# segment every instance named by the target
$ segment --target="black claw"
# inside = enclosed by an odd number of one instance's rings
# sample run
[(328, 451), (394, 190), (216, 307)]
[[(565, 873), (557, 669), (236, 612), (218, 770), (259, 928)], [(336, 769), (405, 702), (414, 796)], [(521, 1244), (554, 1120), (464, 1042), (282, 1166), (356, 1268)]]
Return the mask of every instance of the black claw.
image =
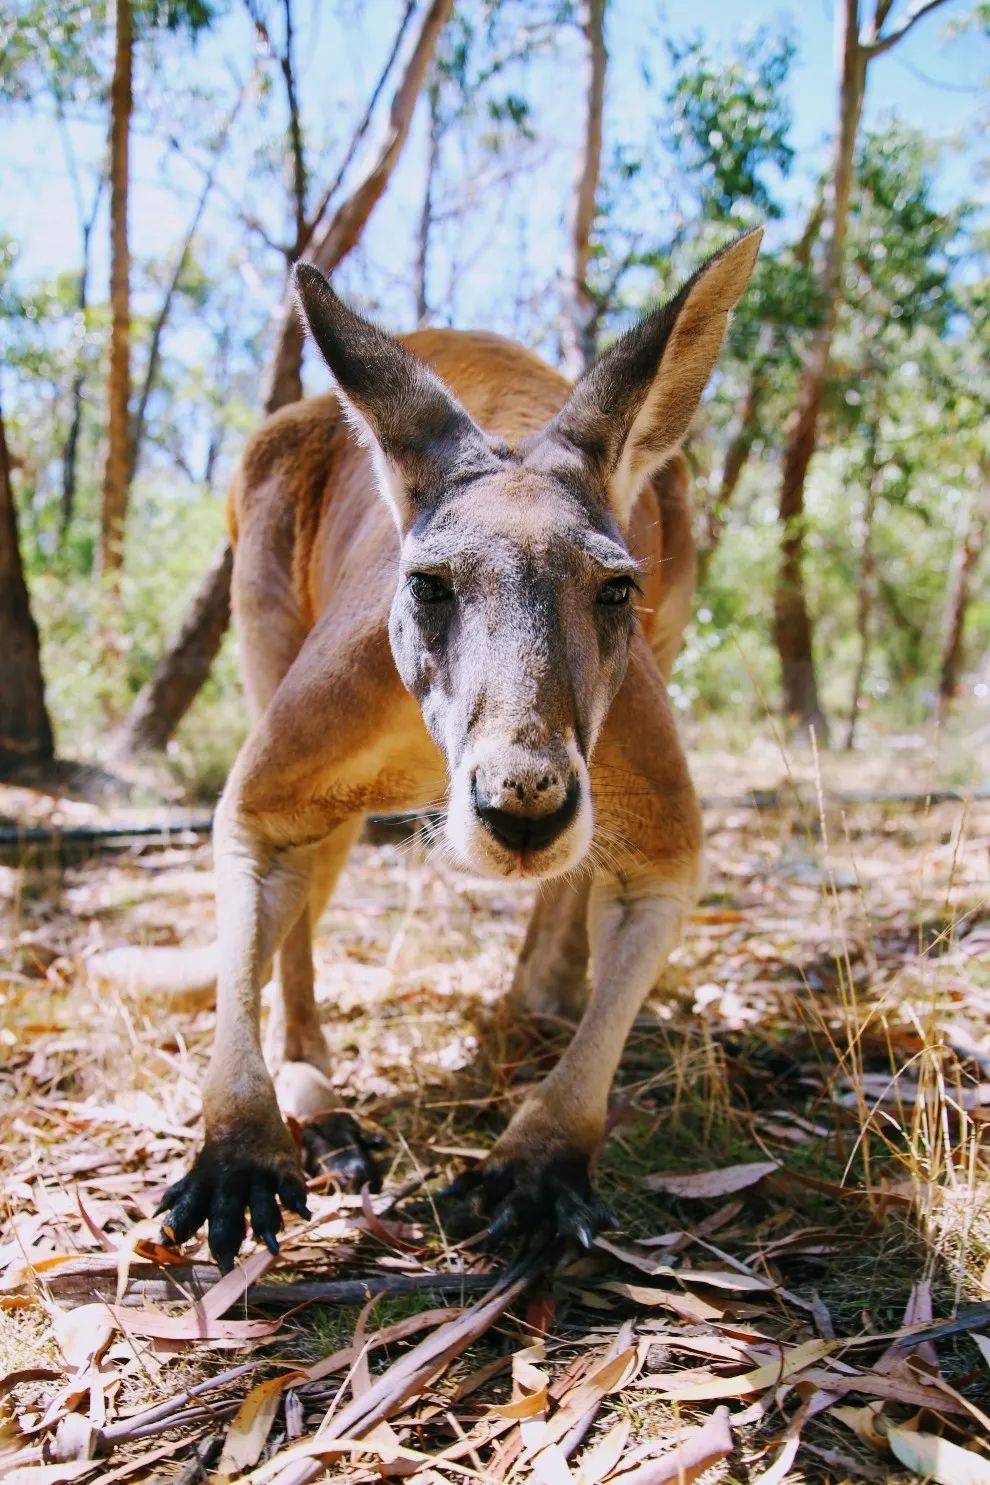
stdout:
[(467, 1213), (491, 1215), (485, 1237), (494, 1244), (510, 1234), (554, 1231), (561, 1237), (574, 1239), (589, 1248), (597, 1232), (615, 1223), (606, 1205), (593, 1193), (586, 1158), (573, 1152), (540, 1161), (520, 1160), (478, 1167), (463, 1173), (438, 1194), (459, 1200)]
[(284, 1225), (275, 1199), (274, 1184), (270, 1179), (255, 1177), (252, 1183), (250, 1206), (252, 1229), (257, 1240), (262, 1241), (273, 1255), (278, 1254), (279, 1248), (276, 1235)]
[(297, 1177), (291, 1175), (284, 1178), (279, 1186), (278, 1195), (283, 1206), (305, 1220), (309, 1220), (311, 1214), (307, 1205), (305, 1187), (301, 1180)]
[(496, 1243), (509, 1234), (518, 1226), (518, 1217), (513, 1205), (507, 1204), (502, 1207), (488, 1226), (487, 1235), (489, 1242)]
[(483, 1178), (479, 1169), (473, 1168), (460, 1174), (436, 1193), (439, 1199), (460, 1199), (469, 1195), (481, 1185)]

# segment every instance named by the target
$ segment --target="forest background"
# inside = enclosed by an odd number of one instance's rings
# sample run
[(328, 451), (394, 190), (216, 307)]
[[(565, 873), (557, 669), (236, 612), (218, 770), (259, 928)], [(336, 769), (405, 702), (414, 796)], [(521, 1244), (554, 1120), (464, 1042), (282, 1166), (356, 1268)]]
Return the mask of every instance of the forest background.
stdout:
[(58, 752), (92, 761), (166, 748), (172, 771), (192, 793), (216, 794), (245, 726), (228, 623), (224, 491), (241, 446), (266, 409), (327, 385), (285, 305), (286, 269), (299, 255), (316, 259), (353, 303), (397, 331), (423, 324), (482, 326), (516, 337), (573, 372), (737, 230), (766, 221), (767, 245), (688, 445), (700, 559), (699, 601), (672, 691), (696, 742), (742, 749), (771, 714), (840, 748), (947, 739), (948, 772), (967, 773), (990, 716), (985, 540), (990, 512), (987, 339), (988, 6), (967, 4), (797, 4), (616, 0), (132, 0), (22, 4), (0, 15), (0, 401), (4, 675), (0, 682), (0, 765), (8, 771)]

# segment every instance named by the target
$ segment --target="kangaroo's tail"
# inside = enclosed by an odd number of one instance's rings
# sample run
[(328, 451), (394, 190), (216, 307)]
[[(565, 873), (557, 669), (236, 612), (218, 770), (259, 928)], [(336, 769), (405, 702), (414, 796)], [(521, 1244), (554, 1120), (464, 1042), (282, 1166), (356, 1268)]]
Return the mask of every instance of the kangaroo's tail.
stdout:
[(164, 999), (175, 1006), (197, 1009), (209, 1007), (215, 1003), (218, 965), (218, 945), (214, 943), (196, 948), (165, 947), (117, 948), (93, 956), (87, 963), (88, 974), (94, 980), (117, 987), (138, 998)]

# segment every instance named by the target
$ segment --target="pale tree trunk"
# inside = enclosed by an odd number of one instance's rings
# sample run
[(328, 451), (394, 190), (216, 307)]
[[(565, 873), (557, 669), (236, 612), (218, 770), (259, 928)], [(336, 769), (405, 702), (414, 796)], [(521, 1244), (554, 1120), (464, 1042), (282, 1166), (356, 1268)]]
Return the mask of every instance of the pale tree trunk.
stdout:
[(128, 217), (129, 165), (129, 140), (132, 99), (133, 38), (131, 0), (116, 0), (115, 61), (111, 92), (110, 165), (111, 265), (111, 331), (109, 364), (107, 445), (102, 488), (100, 566), (104, 575), (115, 576), (122, 565), (126, 504), (130, 470), (130, 321)]
[(60, 97), (56, 91), (55, 96), (56, 115), (62, 135), (68, 171), (75, 199), (80, 234), (81, 262), (77, 292), (76, 308), (79, 331), (76, 363), (70, 393), (70, 419), (62, 459), (62, 485), (59, 526), (59, 541), (64, 540), (72, 520), (75, 502), (79, 439), (81, 431), (86, 373), (84, 356), (86, 341), (88, 300), (92, 239), (106, 178), (105, 173), (101, 168), (90, 205), (86, 206), (81, 179)]
[(861, 35), (859, 0), (836, 0), (836, 35), (839, 76), (838, 123), (826, 213), (826, 240), (821, 282), (823, 318), (812, 339), (799, 382), (795, 407), (787, 431), (778, 508), (781, 531), (781, 550), (774, 601), (774, 634), (780, 660), (783, 712), (801, 725), (824, 729), (814, 658), (812, 624), (804, 586), (805, 482), (816, 446), (818, 425), (841, 298), (844, 253), (857, 133), (862, 111), (869, 62), (891, 48), (921, 18), (945, 0), (915, 0), (900, 23), (886, 35), (882, 30), (892, 8), (892, 0), (876, 0), (872, 19)]
[(734, 430), (727, 448), (716, 495), (709, 503), (705, 515), (704, 543), (698, 554), (699, 580), (708, 569), (716, 553), (725, 529), (730, 505), (753, 448), (759, 429), (759, 413), (766, 387), (766, 372), (762, 362), (757, 362), (753, 367), (736, 416)]
[(990, 530), (990, 488), (984, 486), (975, 495), (960, 533), (953, 559), (945, 612), (939, 672), (938, 715), (942, 719), (959, 693), (964, 662), (964, 643), (966, 619), (972, 592), (973, 576)]
[(4, 654), (0, 669), (0, 776), (8, 774), (22, 764), (49, 760), (54, 752), (52, 729), (45, 702), (38, 630), (32, 616), (20, 553), (9, 457), (2, 413), (0, 408), (0, 633)]
[(854, 750), (857, 724), (870, 650), (872, 619), (876, 585), (875, 580), (876, 566), (874, 544), (874, 525), (879, 492), (877, 442), (877, 425), (875, 420), (871, 425), (867, 450), (866, 485), (862, 525), (862, 538), (857, 605), (857, 623), (860, 644), (850, 703), (848, 726), (845, 741), (845, 751)]
[[(229, 622), (232, 561), (228, 544), (223, 544), (197, 591), (176, 643), (162, 657), (154, 676), (136, 700), (133, 714), (125, 721), (116, 750), (119, 756), (135, 752), (142, 747), (163, 747), (193, 701), (208, 674)], [(387, 186), (407, 138), (415, 104), (444, 23), (448, 17), (454, 0), (432, 0), (392, 103), (386, 136), (373, 160), (317, 238), (315, 221), (307, 225), (308, 257), (327, 274), (353, 248)], [(266, 412), (271, 412), (301, 397), (302, 336), (294, 305), (285, 304), (267, 381)], [(384, 72), (345, 158), (351, 159), (357, 142), (367, 130), (370, 111), (384, 84)], [(386, 70), (391, 66), (412, 8), (407, 6)], [(150, 708), (158, 709), (153, 726), (147, 717)], [(321, 212), (327, 204), (326, 194), (320, 204)]]
[(223, 122), (210, 165), (205, 174), (200, 194), (166, 288), (151, 334), (146, 367), (131, 425), (129, 459), (129, 484), (133, 481), (139, 464), (146, 423), (148, 404), (156, 382), (163, 336), (189, 255), (214, 185), (221, 160), (222, 145), (228, 139), (246, 94), (243, 90)]
[(584, 103), (583, 126), (567, 220), (569, 262), (565, 271), (561, 333), (562, 368), (567, 377), (576, 378), (593, 360), (596, 347), (597, 306), (588, 281), (590, 245), (600, 173), (602, 147), (604, 95), (607, 60), (604, 32), (606, 0), (581, 0), (580, 23), (585, 40)]
[(434, 188), (439, 158), (442, 131), (439, 102), (439, 86), (435, 81), (429, 89), (430, 121), (426, 176), (417, 234), (416, 253), (414, 268), (414, 286), (416, 301), (416, 321), (418, 326), (426, 326), (431, 315), (428, 296), (429, 254), (433, 225)]
[[(451, 13), (453, 0), (431, 0), (409, 61), (392, 101), (388, 123), (379, 147), (353, 189), (341, 203), (323, 230), (314, 236), (304, 256), (328, 276), (356, 245), (369, 219), (387, 187), (407, 139), (416, 103), (442, 28)], [(304, 337), (301, 321), (291, 296), (287, 295), (281, 314), (274, 352), (271, 359), (264, 403), (265, 413), (271, 413), (302, 397), (301, 369)]]

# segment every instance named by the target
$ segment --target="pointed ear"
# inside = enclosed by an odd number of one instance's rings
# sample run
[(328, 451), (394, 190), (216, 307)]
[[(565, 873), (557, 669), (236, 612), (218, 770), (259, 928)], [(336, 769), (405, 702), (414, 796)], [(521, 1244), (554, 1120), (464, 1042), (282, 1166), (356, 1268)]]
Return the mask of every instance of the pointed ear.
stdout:
[(298, 263), (292, 279), (301, 314), (328, 367), (345, 412), (360, 440), (370, 446), (381, 491), (390, 505), (400, 531), (405, 530), (421, 511), (435, 505), (454, 481), (500, 467), (498, 459), (485, 436), (438, 376), (423, 362), (392, 337), (349, 309), (337, 296), (321, 273), (308, 263)]
[(721, 349), (730, 314), (749, 280), (763, 235), (761, 227), (739, 237), (712, 257), (667, 304), (652, 311), (593, 364), (577, 383), (567, 403), (545, 432), (552, 444), (560, 440), (577, 450), (597, 481), (605, 485), (607, 499), (620, 525), (625, 529), (637, 494), (646, 479), (661, 468), (683, 441)]

